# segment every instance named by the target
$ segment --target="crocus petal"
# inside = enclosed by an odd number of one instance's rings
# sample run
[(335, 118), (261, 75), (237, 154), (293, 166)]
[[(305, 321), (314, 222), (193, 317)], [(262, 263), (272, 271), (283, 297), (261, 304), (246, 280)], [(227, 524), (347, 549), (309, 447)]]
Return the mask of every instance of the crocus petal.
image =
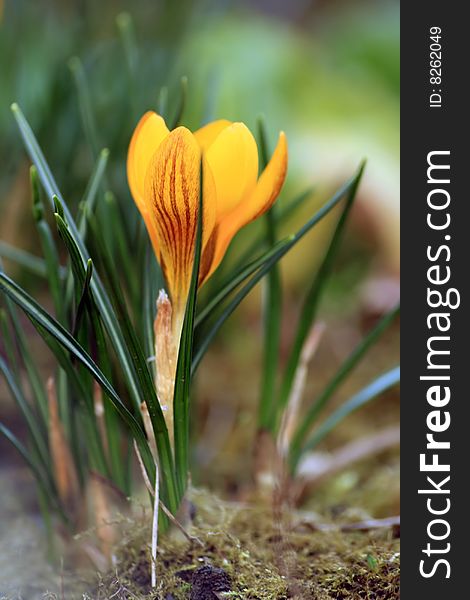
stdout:
[(198, 284), (202, 285), (219, 265), (230, 242), (239, 229), (268, 210), (275, 200), (284, 181), (287, 165), (287, 144), (284, 134), (280, 135), (278, 144), (271, 160), (258, 181), (258, 150), (253, 136), (244, 124), (221, 120), (208, 124), (192, 134), (185, 128), (178, 128), (170, 133), (161, 117), (149, 111), (141, 119), (133, 135), (129, 150), (127, 166), (128, 179), (133, 197), (144, 219), (157, 258), (165, 273), (174, 311), (181, 318), (187, 298), (192, 268), (197, 219), (200, 159), (203, 154), (204, 180), (204, 208), (202, 252)]
[(158, 259), (160, 258), (157, 234), (144, 199), (144, 184), (146, 172), (151, 158), (160, 144), (168, 135), (169, 131), (162, 117), (151, 111), (147, 111), (140, 120), (135, 130), (130, 143), (127, 160), (127, 175), (129, 184), (133, 198), (143, 218), (151, 240), (154, 251)]
[(140, 210), (145, 209), (144, 196), (144, 184), (146, 172), (151, 159), (159, 145), (168, 136), (169, 131), (163, 118), (152, 111), (148, 111), (143, 115), (138, 124), (131, 139), (128, 153), (127, 164), (127, 175), (130, 188), (135, 202)]
[(280, 132), (277, 145), (273, 154), (268, 164), (261, 175), (251, 196), (247, 200), (240, 204), (232, 214), (230, 218), (237, 222), (237, 227), (240, 228), (259, 217), (271, 208), (279, 194), (283, 185), (287, 171), (288, 155), (287, 140), (284, 132)]
[(199, 144), (201, 148), (204, 152), (210, 147), (220, 133), (226, 128), (231, 125), (231, 122), (227, 120), (221, 119), (208, 124), (202, 127), (194, 133), (194, 135)]
[[(201, 150), (192, 133), (184, 127), (178, 127), (170, 133), (160, 145), (150, 161), (145, 179), (144, 196), (158, 240), (160, 252), (160, 262), (163, 269), (173, 303), (173, 310), (180, 325), (191, 280), (197, 226), (199, 199)], [(204, 195), (203, 246), (207, 245), (215, 225), (216, 203), (214, 184), (209, 170), (204, 170)]]
[(219, 265), (234, 235), (244, 226), (260, 216), (270, 208), (279, 194), (286, 177), (288, 153), (286, 135), (281, 131), (276, 148), (268, 164), (263, 172), (251, 194), (222, 219), (217, 224), (217, 230), (216, 243), (211, 266), (207, 274), (207, 279)]
[(255, 187), (258, 173), (258, 155), (257, 146), (253, 136), (246, 126), (242, 123), (235, 123), (222, 130), (209, 147), (206, 153), (206, 158), (214, 177), (217, 195), (217, 221), (219, 221), (236, 207)]

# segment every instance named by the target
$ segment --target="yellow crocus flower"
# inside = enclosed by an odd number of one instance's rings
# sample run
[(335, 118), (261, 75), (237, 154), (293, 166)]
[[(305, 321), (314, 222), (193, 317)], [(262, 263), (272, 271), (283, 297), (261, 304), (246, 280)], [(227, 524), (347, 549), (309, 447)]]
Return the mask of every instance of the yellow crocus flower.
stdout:
[(174, 337), (180, 333), (191, 278), (198, 217), (201, 153), (203, 157), (203, 207), (203, 234), (199, 284), (203, 284), (219, 265), (234, 235), (244, 226), (258, 217), (270, 208), (280, 192), (287, 171), (287, 142), (284, 133), (280, 133), (277, 146), (269, 163), (258, 178), (258, 150), (254, 137), (244, 124), (225, 120), (214, 121), (193, 133), (183, 126), (169, 131), (163, 118), (154, 112), (147, 112), (141, 119), (133, 134), (128, 152), (127, 169), (128, 182), (135, 202), (144, 220), (157, 258), (165, 275), (172, 304)]

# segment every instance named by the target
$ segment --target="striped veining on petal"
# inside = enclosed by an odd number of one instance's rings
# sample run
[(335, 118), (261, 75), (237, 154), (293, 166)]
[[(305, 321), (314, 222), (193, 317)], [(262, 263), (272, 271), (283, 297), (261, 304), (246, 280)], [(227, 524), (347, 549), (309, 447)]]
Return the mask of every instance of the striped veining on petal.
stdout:
[(192, 134), (185, 128), (181, 127), (174, 130), (161, 145), (151, 162), (146, 179), (146, 200), (152, 208), (153, 222), (160, 240), (160, 249), (162, 257), (162, 264), (173, 301), (180, 305), (185, 302), (192, 270), (193, 255), (196, 232), (199, 195), (199, 179), (200, 149)]
[(258, 150), (253, 136), (244, 124), (222, 120), (213, 122), (192, 133), (183, 126), (169, 132), (162, 118), (151, 112), (144, 115), (135, 130), (129, 149), (127, 167), (129, 184), (135, 201), (145, 221), (156, 256), (162, 267), (175, 311), (183, 314), (191, 278), (198, 217), (201, 152), (204, 156), (204, 176), (202, 249), (199, 280), (200, 286), (208, 279), (220, 263), (233, 237), (237, 231), (269, 209), (277, 198), (285, 178), (287, 166), (287, 141), (282, 131), (272, 157), (263, 173), (258, 178)]

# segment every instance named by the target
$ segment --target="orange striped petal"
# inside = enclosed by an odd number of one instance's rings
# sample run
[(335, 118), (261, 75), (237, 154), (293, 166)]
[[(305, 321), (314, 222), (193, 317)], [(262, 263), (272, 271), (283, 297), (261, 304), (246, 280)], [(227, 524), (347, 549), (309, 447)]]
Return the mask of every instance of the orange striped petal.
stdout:
[(235, 123), (223, 128), (209, 147), (206, 153), (206, 158), (214, 177), (217, 196), (217, 222), (233, 210), (255, 187), (258, 174), (258, 152), (255, 140), (248, 128), (242, 123)]
[(129, 148), (127, 162), (127, 173), (129, 185), (135, 202), (141, 211), (145, 210), (144, 193), (144, 185), (146, 172), (151, 159), (160, 144), (168, 135), (169, 131), (163, 118), (152, 111), (147, 111), (140, 120), (132, 136)]
[(134, 200), (144, 220), (157, 258), (159, 258), (159, 253), (157, 235), (147, 207), (144, 198), (144, 184), (146, 172), (151, 158), (160, 144), (169, 133), (169, 131), (162, 117), (151, 111), (147, 111), (140, 120), (135, 130), (130, 143), (127, 160), (127, 174), (129, 186)]
[(281, 131), (276, 148), (268, 164), (263, 172), (251, 194), (247, 197), (228, 214), (217, 223), (217, 239), (211, 266), (207, 274), (206, 279), (210, 276), (220, 263), (234, 235), (244, 226), (260, 216), (272, 206), (280, 192), (286, 176), (288, 159), (287, 140), (285, 134)]
[(210, 123), (202, 127), (194, 133), (194, 135), (199, 144), (201, 148), (204, 152), (210, 147), (220, 133), (232, 123), (227, 120), (222, 119)]
[[(181, 321), (185, 306), (192, 272), (197, 225), (199, 200), (201, 150), (193, 134), (184, 127), (178, 127), (169, 134), (157, 149), (150, 161), (145, 179), (144, 192), (145, 203), (148, 208), (158, 241), (160, 253), (159, 259), (167, 282), (177, 320)], [(215, 224), (216, 202), (214, 184), (209, 170), (204, 170), (204, 195), (203, 248), (207, 247)]]

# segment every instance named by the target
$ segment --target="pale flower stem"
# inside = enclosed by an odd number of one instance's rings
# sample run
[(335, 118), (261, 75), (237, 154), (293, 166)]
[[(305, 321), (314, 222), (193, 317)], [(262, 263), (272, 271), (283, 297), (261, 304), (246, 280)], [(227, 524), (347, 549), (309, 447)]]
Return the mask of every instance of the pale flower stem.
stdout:
[(155, 383), (157, 395), (159, 401), (162, 409), (167, 427), (171, 445), (174, 446), (173, 415), (173, 398), (176, 372), (178, 345), (175, 341), (173, 325), (173, 319), (177, 317), (173, 311), (171, 302), (168, 296), (164, 290), (160, 290), (157, 302), (157, 310), (154, 324), (155, 342), (155, 359), (156, 363), (155, 376)]
[(283, 458), (287, 456), (292, 437), (296, 424), (303, 394), (309, 365), (317, 349), (324, 331), (325, 327), (323, 323), (318, 323), (313, 326), (302, 349), (299, 364), (298, 364), (291, 392), (283, 415), (277, 439), (277, 447), (279, 455)]
[(152, 535), (151, 562), (151, 584), (152, 588), (155, 588), (157, 583), (156, 570), (156, 564), (158, 540), (158, 528), (159, 506), (159, 472), (158, 463), (156, 463), (155, 489), (154, 494), (154, 508), (153, 512)]

